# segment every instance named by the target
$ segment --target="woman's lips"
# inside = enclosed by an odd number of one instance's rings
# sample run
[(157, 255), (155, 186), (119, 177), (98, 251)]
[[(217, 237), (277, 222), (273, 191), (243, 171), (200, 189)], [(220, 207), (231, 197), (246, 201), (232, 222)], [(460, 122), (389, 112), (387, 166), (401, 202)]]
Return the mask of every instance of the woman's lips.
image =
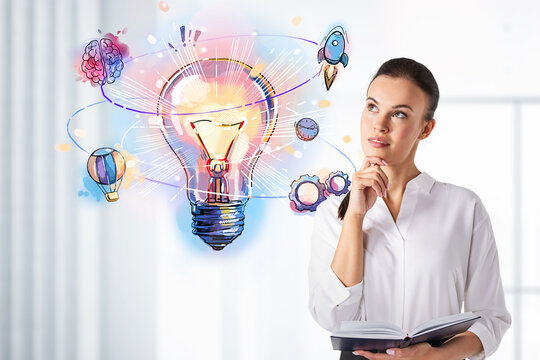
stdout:
[(373, 140), (369, 140), (369, 142), (372, 146), (376, 148), (380, 148), (385, 147), (390, 145), (388, 144), (384, 144)]

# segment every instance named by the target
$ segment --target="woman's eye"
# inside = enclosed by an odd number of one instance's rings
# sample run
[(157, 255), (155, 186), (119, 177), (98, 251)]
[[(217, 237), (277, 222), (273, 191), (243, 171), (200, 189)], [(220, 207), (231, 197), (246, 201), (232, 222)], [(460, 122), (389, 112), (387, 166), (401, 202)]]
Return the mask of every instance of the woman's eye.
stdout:
[(398, 112), (394, 114), (396, 115), (400, 114), (404, 116), (397, 116), (400, 118), (405, 118), (408, 116), (404, 113), (402, 112)]
[(367, 106), (369, 111), (371, 111), (372, 106), (374, 108), (376, 108), (374, 104), (368, 104)]

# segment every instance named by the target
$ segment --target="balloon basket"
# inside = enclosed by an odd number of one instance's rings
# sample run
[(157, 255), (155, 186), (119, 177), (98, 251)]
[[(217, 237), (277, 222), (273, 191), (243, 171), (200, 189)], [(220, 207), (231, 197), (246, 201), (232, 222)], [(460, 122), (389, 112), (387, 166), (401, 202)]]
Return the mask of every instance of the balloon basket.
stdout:
[(118, 200), (119, 198), (118, 192), (114, 191), (116, 192), (113, 192), (105, 193), (105, 197), (108, 202), (114, 202)]

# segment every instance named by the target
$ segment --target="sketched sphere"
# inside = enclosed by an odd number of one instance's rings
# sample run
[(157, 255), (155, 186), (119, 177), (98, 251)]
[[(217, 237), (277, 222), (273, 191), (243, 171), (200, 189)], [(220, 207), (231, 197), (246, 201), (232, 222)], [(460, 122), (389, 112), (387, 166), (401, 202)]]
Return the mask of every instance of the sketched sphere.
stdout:
[(310, 141), (314, 139), (318, 135), (319, 131), (319, 126), (313, 119), (309, 118), (303, 118), (295, 123), (296, 134), (298, 138), (304, 141)]

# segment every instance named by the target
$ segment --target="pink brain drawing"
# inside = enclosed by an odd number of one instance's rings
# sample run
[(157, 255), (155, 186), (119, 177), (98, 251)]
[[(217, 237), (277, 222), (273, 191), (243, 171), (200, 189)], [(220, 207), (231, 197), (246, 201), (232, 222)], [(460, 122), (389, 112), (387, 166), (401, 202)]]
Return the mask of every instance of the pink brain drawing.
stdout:
[(104, 38), (98, 40), (93, 40), (85, 47), (85, 51), (82, 57), (81, 69), (89, 80), (90, 80), (94, 83), (101, 85), (105, 82), (111, 85), (119, 77), (124, 66), (122, 59), (123, 59), (121, 52), (117, 45), (113, 43), (110, 39)]

